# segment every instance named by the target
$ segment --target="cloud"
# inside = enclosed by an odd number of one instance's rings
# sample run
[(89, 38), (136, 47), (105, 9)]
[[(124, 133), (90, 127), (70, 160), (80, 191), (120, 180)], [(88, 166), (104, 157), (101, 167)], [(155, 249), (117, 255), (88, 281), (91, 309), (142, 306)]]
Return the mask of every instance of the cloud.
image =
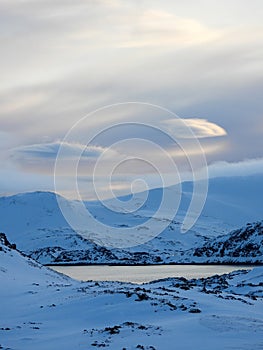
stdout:
[(162, 124), (164, 124), (170, 132), (178, 138), (194, 138), (192, 137), (201, 138), (205, 138), (223, 136), (227, 135), (226, 130), (214, 123), (208, 121), (204, 119), (192, 118), (187, 119), (171, 119), (163, 121)]
[(6, 115), (11, 114), (22, 109), (27, 110), (33, 107), (38, 106), (46, 100), (46, 96), (43, 92), (39, 92), (33, 91), (35, 92), (28, 92), (20, 93), (15, 99), (10, 97), (12, 96), (7, 94), (3, 96), (1, 96), (1, 114), (2, 114)]
[[(106, 22), (108, 28), (111, 28), (111, 32), (115, 34), (114, 36), (105, 36), (105, 28), (101, 27), (99, 22), (91, 28), (86, 24), (82, 26), (81, 30), (74, 32), (69, 37), (74, 41), (81, 42), (85, 41), (97, 46), (99, 45), (130, 48), (149, 47), (159, 47), (175, 45), (184, 46), (195, 45), (217, 39), (222, 36), (222, 31), (209, 28), (196, 20), (187, 18), (181, 18), (170, 12), (158, 9), (142, 9), (138, 12), (137, 8), (127, 7), (120, 4), (114, 7), (114, 12), (109, 10), (110, 15), (107, 17)], [(115, 13), (117, 6), (117, 17)], [(95, 42), (94, 38), (98, 39)]]
[[(87, 146), (80, 144), (75, 144), (57, 141), (52, 143), (35, 144), (31, 145), (18, 147), (13, 150), (13, 156), (17, 159), (52, 159), (56, 159), (59, 151), (61, 148), (61, 152), (60, 156), (66, 159), (73, 158), (80, 156), (86, 158), (96, 159), (108, 150), (107, 149), (99, 146)], [(112, 151), (112, 157), (116, 154)]]
[(242, 176), (246, 176), (259, 174), (263, 174), (263, 158), (260, 158), (256, 159), (248, 159), (243, 161), (237, 162), (227, 162), (223, 161), (212, 163), (214, 164), (209, 165), (208, 169), (210, 178), (217, 177), (221, 177)]
[(79, 177), (80, 176), (88, 177), (93, 176), (97, 164), (100, 164), (99, 171), (96, 172), (96, 176), (102, 176), (106, 177), (112, 169), (112, 163), (123, 160), (126, 156), (118, 152), (117, 150), (105, 147), (90, 145), (86, 146), (82, 144), (56, 141), (52, 143), (33, 144), (31, 145), (17, 147), (12, 150), (8, 159), (10, 163), (19, 167), (19, 171), (23, 171), (29, 174), (37, 174), (49, 176), (54, 176), (56, 168), (56, 172), (57, 176), (61, 176), (64, 182), (66, 176), (67, 177), (73, 179), (76, 175), (76, 170)]
[[(66, 1), (62, 8), (60, 0), (27, 0), (0, 2), (0, 18), (2, 26), (1, 49), (0, 126), (1, 130), (0, 141), (1, 145), (0, 162), (6, 157), (10, 148), (13, 155), (13, 163), (27, 172), (25, 177), (37, 171), (41, 187), (41, 173), (51, 173), (60, 141), (75, 122), (90, 112), (105, 105), (127, 101), (149, 102), (165, 107), (181, 116), (190, 116), (185, 121), (187, 127), (191, 128), (204, 147), (209, 162), (223, 160), (237, 163), (240, 159), (262, 157), (262, 90), (263, 86), (262, 59), (263, 28), (262, 23), (262, 1), (255, 0), (250, 4), (253, 11), (248, 12), (245, 3), (238, 0), (217, 2), (205, 0), (198, 2), (190, 0), (186, 3), (153, 0), (137, 1), (102, 0), (94, 1)], [(148, 109), (137, 111), (129, 106), (119, 110), (109, 110), (89, 116), (85, 125), (64, 149), (65, 159), (71, 159), (84, 149), (85, 137), (95, 135), (102, 127), (119, 122), (133, 122), (134, 118), (141, 122), (168, 120), (161, 112)], [(86, 149), (83, 157), (92, 164), (109, 146), (106, 141), (95, 148)], [(166, 126), (176, 137), (189, 137), (176, 122), (169, 120)], [(108, 152), (109, 159), (118, 158), (118, 154)], [(174, 157), (179, 157), (176, 149), (171, 151)], [(138, 151), (135, 143), (131, 150)], [(191, 148), (193, 155), (197, 151)]]

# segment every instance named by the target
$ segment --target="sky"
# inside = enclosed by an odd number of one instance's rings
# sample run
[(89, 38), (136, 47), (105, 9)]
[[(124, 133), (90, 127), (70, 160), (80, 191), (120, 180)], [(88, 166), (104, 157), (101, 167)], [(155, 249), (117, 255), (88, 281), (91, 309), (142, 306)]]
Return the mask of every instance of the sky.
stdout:
[[(259, 0), (188, 0), (184, 1), (102, 0), (93, 1), (69, 0), (0, 0), (1, 45), (0, 126), (0, 195), (37, 190), (54, 190), (54, 172), (59, 191), (70, 196), (76, 183), (84, 197), (94, 199), (94, 185), (103, 198), (123, 194), (129, 191), (161, 186), (164, 177), (166, 185), (190, 179), (207, 165), (210, 176), (230, 176), (263, 173), (263, 23), (263, 3)], [(59, 155), (59, 166), (55, 167), (55, 159)]]

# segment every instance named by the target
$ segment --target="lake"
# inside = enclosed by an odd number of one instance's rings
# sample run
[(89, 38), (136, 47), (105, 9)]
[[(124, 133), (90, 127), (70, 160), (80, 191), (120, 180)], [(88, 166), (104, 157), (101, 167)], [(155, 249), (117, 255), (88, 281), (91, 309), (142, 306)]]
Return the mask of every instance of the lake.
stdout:
[(233, 265), (164, 265), (130, 266), (119, 266), (97, 265), (80, 266), (73, 265), (69, 266), (48, 266), (49, 268), (78, 280), (85, 281), (91, 280), (98, 281), (116, 281), (138, 283), (143, 283), (164, 278), (173, 277), (183, 277), (187, 279), (208, 277), (216, 274), (220, 275), (242, 269), (252, 269), (252, 267)]

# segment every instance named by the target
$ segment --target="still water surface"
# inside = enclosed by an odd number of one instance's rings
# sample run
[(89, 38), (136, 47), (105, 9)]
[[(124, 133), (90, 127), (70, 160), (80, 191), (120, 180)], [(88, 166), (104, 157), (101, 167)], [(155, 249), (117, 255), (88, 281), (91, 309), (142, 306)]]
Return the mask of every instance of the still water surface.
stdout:
[(187, 279), (208, 277), (217, 274), (219, 275), (242, 269), (251, 269), (252, 267), (233, 265), (169, 265), (135, 266), (117, 266), (99, 265), (79, 266), (73, 265), (75, 266), (48, 266), (58, 272), (62, 273), (78, 280), (86, 281), (90, 280), (99, 281), (117, 281), (137, 283), (144, 283), (159, 279), (170, 277), (183, 277)]

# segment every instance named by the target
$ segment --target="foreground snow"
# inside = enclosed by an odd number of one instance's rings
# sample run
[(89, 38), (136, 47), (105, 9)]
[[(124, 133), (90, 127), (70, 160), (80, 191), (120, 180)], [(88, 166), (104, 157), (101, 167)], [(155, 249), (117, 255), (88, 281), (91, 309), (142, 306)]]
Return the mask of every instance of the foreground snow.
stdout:
[(20, 254), (5, 242), (3, 235), (0, 240), (0, 348), (22, 350), (92, 349), (103, 348), (115, 350), (148, 349), (186, 349), (214, 350), (231, 349), (261, 349), (263, 345), (263, 267), (258, 267), (249, 272), (236, 272), (228, 275), (188, 281), (182, 278), (167, 279), (141, 285), (113, 282), (89, 282), (81, 283), (56, 273)]

